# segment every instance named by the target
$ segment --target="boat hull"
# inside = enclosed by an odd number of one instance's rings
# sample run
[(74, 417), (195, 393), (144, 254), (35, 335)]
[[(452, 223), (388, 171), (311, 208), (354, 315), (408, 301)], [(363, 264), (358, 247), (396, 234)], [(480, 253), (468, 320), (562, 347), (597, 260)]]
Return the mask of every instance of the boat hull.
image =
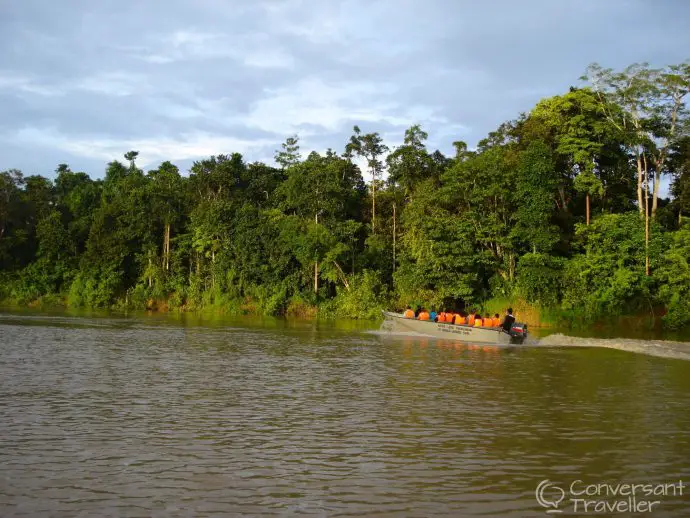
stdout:
[(448, 338), (465, 342), (495, 344), (501, 345), (520, 344), (525, 338), (512, 337), (500, 328), (473, 327), (464, 325), (457, 325), (449, 323), (440, 323), (429, 321), (421, 321), (405, 317), (401, 314), (383, 311), (384, 321), (380, 330), (395, 333), (413, 333), (440, 338)]

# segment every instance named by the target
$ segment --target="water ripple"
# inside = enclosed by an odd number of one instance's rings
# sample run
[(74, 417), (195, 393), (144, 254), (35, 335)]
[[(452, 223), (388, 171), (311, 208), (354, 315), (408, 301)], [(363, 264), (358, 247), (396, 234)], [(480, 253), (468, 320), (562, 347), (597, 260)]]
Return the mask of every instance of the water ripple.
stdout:
[[(289, 516), (544, 516), (533, 495), (537, 484), (546, 477), (565, 485), (576, 479), (609, 483), (690, 480), (687, 453), (690, 449), (690, 363), (601, 349), (558, 347), (494, 348), (411, 337), (387, 337), (322, 328), (198, 327), (133, 320), (1, 317), (0, 322), (0, 516)], [(663, 516), (688, 516), (689, 498), (668, 498), (663, 503)]]

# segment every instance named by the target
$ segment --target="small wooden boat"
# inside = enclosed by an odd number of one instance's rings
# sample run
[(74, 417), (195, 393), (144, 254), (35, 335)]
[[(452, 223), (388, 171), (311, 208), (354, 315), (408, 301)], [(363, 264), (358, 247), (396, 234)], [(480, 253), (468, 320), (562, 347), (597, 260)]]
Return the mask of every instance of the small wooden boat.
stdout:
[(441, 338), (450, 338), (466, 342), (505, 345), (522, 343), (527, 336), (527, 325), (518, 323), (514, 324), (510, 333), (499, 327), (474, 327), (466, 325), (457, 325), (449, 323), (439, 323), (431, 321), (422, 321), (410, 318), (404, 318), (403, 314), (383, 311), (384, 321), (380, 330), (393, 333), (412, 333)]

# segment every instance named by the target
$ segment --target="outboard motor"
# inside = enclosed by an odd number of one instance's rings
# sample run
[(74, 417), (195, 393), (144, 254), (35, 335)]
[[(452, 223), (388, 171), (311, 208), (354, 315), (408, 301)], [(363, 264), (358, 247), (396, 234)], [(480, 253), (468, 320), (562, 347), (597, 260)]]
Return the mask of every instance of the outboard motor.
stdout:
[(514, 322), (512, 325), (509, 334), (511, 338), (511, 342), (516, 343), (520, 343), (524, 341), (527, 337), (528, 333), (528, 328), (527, 324)]

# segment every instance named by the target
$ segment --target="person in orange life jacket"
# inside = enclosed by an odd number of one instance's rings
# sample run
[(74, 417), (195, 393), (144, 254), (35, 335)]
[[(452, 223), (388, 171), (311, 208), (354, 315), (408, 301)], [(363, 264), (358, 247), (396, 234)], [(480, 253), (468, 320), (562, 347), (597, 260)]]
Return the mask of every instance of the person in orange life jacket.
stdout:
[(445, 323), (446, 320), (445, 315), (446, 315), (442, 307), (439, 307), (439, 310), (436, 318), (435, 321), (439, 323)]
[(461, 310), (461, 312), (455, 315), (454, 322), (457, 325), (467, 325), (467, 317), (465, 312)]
[(483, 325), (483, 321), (479, 312), (478, 311), (475, 315), (475, 318), (473, 326), (476, 327), (482, 327)]
[(512, 308), (508, 308), (502, 324), (501, 323), (501, 327), (507, 332), (510, 332), (512, 326), (515, 322), (515, 318), (512, 314), (513, 310)]
[(430, 320), (430, 316), (429, 311), (428, 313), (426, 309), (421, 309), (421, 310), (417, 318), (421, 321), (428, 321)]
[(413, 319), (415, 318), (415, 314), (413, 310), (412, 311), (411, 306), (408, 305), (405, 312), (404, 313), (403, 317), (409, 319)]
[(476, 314), (476, 312), (473, 308), (470, 312), (470, 314), (467, 319), (467, 325), (471, 326), (475, 326), (474, 325), (476, 317), (475, 312)]
[(496, 313), (493, 318), (492, 321), (493, 328), (494, 327), (500, 327), (501, 323), (500, 317), (498, 313)]
[(493, 327), (493, 320), (488, 312), (483, 320), (483, 326), (486, 327)]

